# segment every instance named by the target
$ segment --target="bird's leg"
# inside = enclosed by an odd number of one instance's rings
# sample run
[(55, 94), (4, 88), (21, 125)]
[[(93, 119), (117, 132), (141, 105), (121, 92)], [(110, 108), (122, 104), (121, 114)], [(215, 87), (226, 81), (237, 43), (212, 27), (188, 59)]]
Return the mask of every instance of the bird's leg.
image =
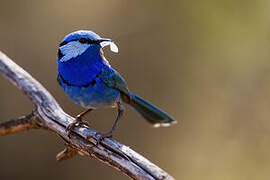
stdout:
[(84, 116), (88, 113), (92, 111), (94, 109), (89, 108), (91, 109), (88, 109), (82, 112), (76, 116), (76, 119), (77, 123), (81, 123), (89, 125), (88, 124), (88, 123), (82, 120), (83, 116)]
[(88, 113), (94, 109), (89, 108), (91, 109), (88, 109), (84, 111), (77, 115), (75, 121), (68, 125), (66, 129), (68, 132), (68, 136), (70, 137), (71, 130), (72, 131), (75, 127), (76, 125), (83, 124), (88, 125), (88, 124), (87, 122), (82, 120), (82, 117), (86, 115)]
[(112, 137), (113, 134), (118, 124), (118, 123), (122, 116), (124, 112), (124, 107), (122, 103), (121, 102), (117, 102), (117, 104), (118, 114), (116, 119), (111, 130), (109, 132), (105, 133), (101, 133), (97, 132), (96, 136), (97, 144), (105, 138), (110, 137)]

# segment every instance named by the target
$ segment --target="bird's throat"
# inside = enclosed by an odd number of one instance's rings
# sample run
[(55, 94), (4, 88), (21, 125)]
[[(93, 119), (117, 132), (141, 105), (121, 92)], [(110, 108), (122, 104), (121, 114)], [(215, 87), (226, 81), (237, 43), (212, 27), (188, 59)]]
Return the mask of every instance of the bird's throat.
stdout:
[(88, 48), (84, 53), (65, 62), (62, 62), (58, 60), (58, 71), (59, 73), (68, 83), (73, 84), (78, 86), (82, 86), (92, 81), (101, 70), (104, 65), (105, 67), (105, 64), (100, 54), (100, 50), (98, 49), (92, 48)]

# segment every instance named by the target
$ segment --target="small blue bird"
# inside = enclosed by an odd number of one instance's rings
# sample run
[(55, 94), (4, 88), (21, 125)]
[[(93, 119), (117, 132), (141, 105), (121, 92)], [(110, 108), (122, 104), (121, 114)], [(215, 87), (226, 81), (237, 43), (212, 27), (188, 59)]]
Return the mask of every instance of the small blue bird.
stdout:
[(130, 105), (149, 122), (156, 127), (163, 126), (168, 126), (173, 123), (177, 123), (174, 119), (160, 109), (146, 101), (142, 98), (133, 94), (129, 90), (126, 82), (117, 71), (113, 69), (103, 55), (102, 47), (109, 46), (113, 52), (118, 52), (118, 49), (115, 43), (109, 39), (102, 38), (92, 31), (80, 30), (69, 34), (64, 39), (59, 46), (57, 59), (58, 71), (57, 80), (66, 93), (75, 103), (79, 104), (87, 110), (76, 116), (76, 122), (70, 124), (66, 129), (70, 132), (78, 124), (83, 122), (82, 117), (89, 112), (94, 109), (106, 107), (113, 107), (118, 109), (118, 115), (111, 130), (107, 133), (100, 133), (102, 139), (106, 137), (111, 137), (124, 111), (124, 107), (122, 103), (123, 102)]

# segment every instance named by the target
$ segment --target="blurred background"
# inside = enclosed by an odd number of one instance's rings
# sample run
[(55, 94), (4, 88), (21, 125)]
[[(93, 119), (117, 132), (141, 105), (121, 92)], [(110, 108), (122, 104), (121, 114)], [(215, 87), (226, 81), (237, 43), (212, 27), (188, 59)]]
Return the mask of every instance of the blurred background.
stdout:
[[(270, 157), (270, 110), (270, 50), (270, 0), (246, 0), (164, 1), (153, 0), (147, 1), (104, 0), (94, 1), (90, 0), (58, 1), (0, 0), (0, 49), (42, 83), (54, 96), (66, 112), (74, 116), (84, 110), (69, 99), (57, 83), (56, 53), (58, 45), (65, 35), (73, 31), (81, 29), (93, 30), (103, 37), (113, 38), (120, 48), (120, 54), (113, 54), (105, 47), (105, 54), (114, 68), (123, 75), (132, 91), (162, 108), (178, 120), (178, 124), (170, 128), (154, 129), (129, 107), (120, 123), (115, 134), (116, 139), (144, 155), (177, 179), (197, 180), (196, 179), (218, 180), (233, 179), (237, 180), (256, 179), (264, 180), (269, 179)], [(49, 179), (53, 180), (64, 179), (127, 179), (127, 177), (95, 160), (79, 156), (60, 163), (56, 162), (55, 155), (63, 149), (63, 141), (55, 135), (42, 130), (34, 130), (0, 137), (0, 180), (23, 179)], [(0, 75), (0, 122), (32, 112), (33, 105), (20, 91)], [(93, 128), (103, 132), (109, 130), (117, 114), (113, 109), (101, 109), (89, 114), (87, 118)]]

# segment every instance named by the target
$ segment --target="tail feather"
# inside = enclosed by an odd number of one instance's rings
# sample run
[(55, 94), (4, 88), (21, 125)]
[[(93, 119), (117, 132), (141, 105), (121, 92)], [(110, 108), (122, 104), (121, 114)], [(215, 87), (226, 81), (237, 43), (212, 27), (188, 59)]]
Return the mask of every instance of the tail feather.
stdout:
[(159, 126), (166, 127), (176, 123), (176, 121), (166, 113), (157, 107), (151, 104), (142, 98), (133, 94), (131, 94), (132, 99), (131, 97), (130, 105), (141, 115), (150, 123), (154, 125), (154, 127), (161, 127)]

